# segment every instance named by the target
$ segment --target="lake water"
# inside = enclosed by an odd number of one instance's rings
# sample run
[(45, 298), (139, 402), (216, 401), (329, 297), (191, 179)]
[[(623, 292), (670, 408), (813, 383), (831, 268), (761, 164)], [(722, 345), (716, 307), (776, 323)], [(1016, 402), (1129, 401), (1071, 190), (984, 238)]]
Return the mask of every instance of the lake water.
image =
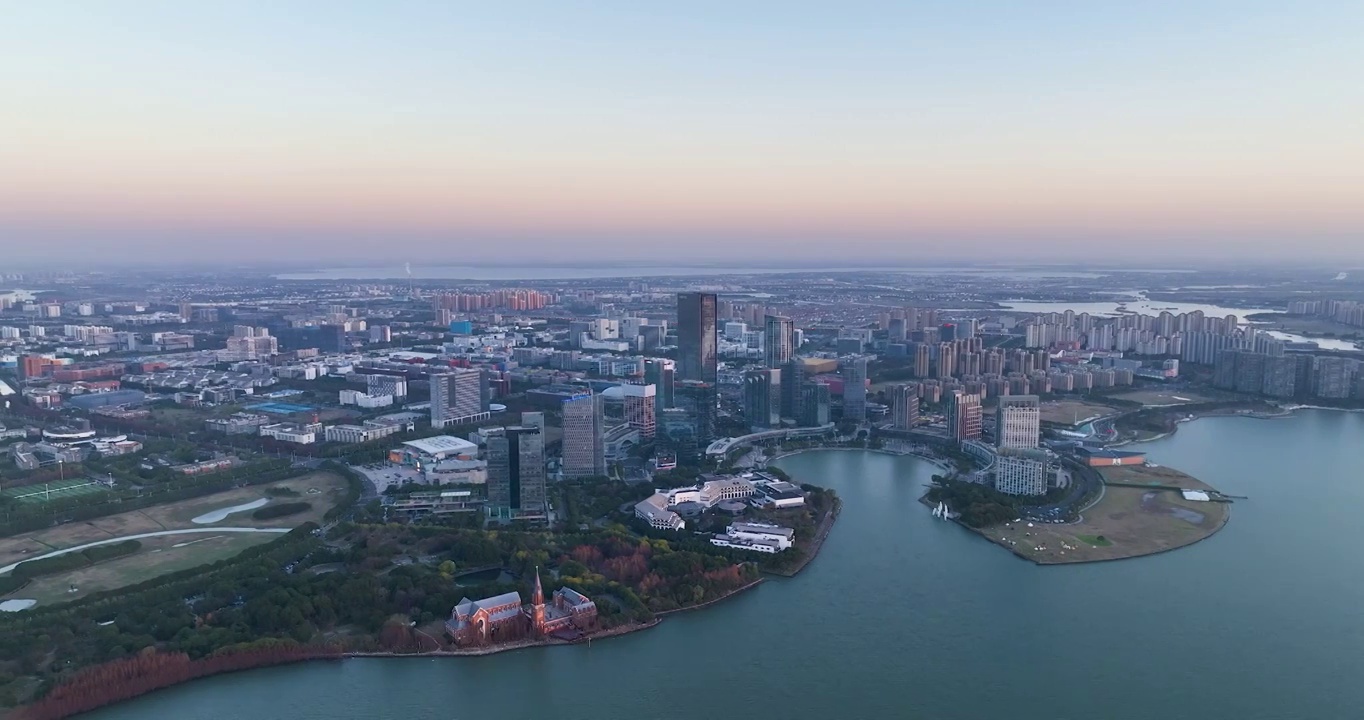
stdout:
[(1120, 304), (1124, 305), (1128, 312), (1157, 316), (1164, 310), (1176, 315), (1201, 310), (1205, 316), (1216, 317), (1236, 316), (1239, 322), (1247, 322), (1246, 316), (1259, 313), (1284, 313), (1284, 309), (1252, 308), (1238, 308), (1196, 303), (1150, 300), (1143, 295), (1132, 294), (1122, 303), (1116, 301), (1090, 302), (1057, 302), (1001, 301), (1010, 311), (1042, 314), (1049, 313), (1063, 313), (1067, 310), (1072, 310), (1077, 314), (1086, 312), (1092, 315), (1112, 315), (1117, 313)]
[(1180, 468), (1231, 494), (1241, 495), (1223, 532), (1191, 547), (1147, 558), (1076, 566), (1037, 567), (952, 524), (934, 520), (916, 501), (933, 469), (924, 461), (853, 451), (828, 451), (792, 456), (779, 464), (801, 480), (830, 485), (845, 498), (844, 512), (819, 557), (795, 579), (775, 580), (706, 610), (671, 617), (655, 629), (584, 646), (526, 650), (482, 658), (343, 661), (266, 669), (203, 680), (90, 714), (88, 720), (321, 720), (392, 717), (420, 720), (693, 718), (719, 716), (798, 719), (865, 718), (1083, 720), (1357, 718), (1364, 700), (1364, 568), (1352, 555), (1364, 509), (1364, 415), (1306, 410), (1287, 419), (1212, 418), (1184, 424), (1174, 436), (1141, 446), (1153, 462)]

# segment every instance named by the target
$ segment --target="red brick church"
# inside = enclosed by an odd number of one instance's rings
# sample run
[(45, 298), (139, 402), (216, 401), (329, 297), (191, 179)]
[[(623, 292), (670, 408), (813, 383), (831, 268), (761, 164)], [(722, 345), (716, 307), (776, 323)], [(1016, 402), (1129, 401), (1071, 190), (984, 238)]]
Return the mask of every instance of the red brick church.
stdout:
[(565, 586), (554, 593), (550, 604), (545, 602), (539, 573), (537, 568), (532, 599), (529, 604), (524, 604), (516, 591), (476, 601), (464, 598), (453, 608), (451, 617), (446, 624), (446, 631), (458, 647), (482, 646), (530, 638), (544, 638), (554, 635), (577, 635), (595, 626), (597, 614), (595, 603), (585, 596)]

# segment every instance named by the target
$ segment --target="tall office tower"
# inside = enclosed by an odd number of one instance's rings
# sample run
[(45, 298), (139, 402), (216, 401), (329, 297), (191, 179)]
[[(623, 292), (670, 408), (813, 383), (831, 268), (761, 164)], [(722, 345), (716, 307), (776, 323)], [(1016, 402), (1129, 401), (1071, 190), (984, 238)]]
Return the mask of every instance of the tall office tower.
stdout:
[(958, 390), (953, 393), (949, 402), (947, 420), (949, 434), (952, 439), (958, 442), (979, 439), (981, 435), (982, 419), (981, 396)]
[(675, 364), (673, 360), (660, 358), (651, 358), (646, 360), (644, 378), (646, 383), (654, 385), (657, 393), (656, 406), (661, 409), (671, 408), (675, 406), (674, 401)]
[(621, 387), (624, 397), (624, 417), (631, 428), (638, 431), (642, 440), (652, 440), (656, 434), (656, 406), (657, 392), (655, 384), (628, 384)]
[(866, 382), (868, 375), (868, 357), (859, 355), (849, 358), (844, 365), (843, 378), (843, 418), (860, 422), (866, 420)]
[(957, 326), (953, 323), (945, 323), (940, 326), (939, 339), (943, 342), (951, 342), (957, 339)]
[(920, 403), (918, 395), (918, 385), (914, 384), (900, 384), (893, 386), (891, 391), (893, 427), (898, 430), (911, 430), (918, 421)]
[(782, 316), (766, 315), (764, 325), (764, 351), (765, 367), (769, 369), (779, 369), (783, 367), (790, 361), (794, 354), (794, 326), (791, 318)]
[(974, 318), (970, 318), (957, 323), (956, 333), (959, 339), (976, 339), (978, 328), (978, 320)]
[(676, 403), (691, 414), (695, 430), (695, 439), (700, 449), (704, 450), (705, 446), (715, 439), (717, 394), (715, 386), (709, 383), (693, 380), (681, 380), (676, 383), (675, 398)]
[(329, 324), (320, 326), (319, 349), (323, 352), (332, 352), (337, 353), (346, 351), (348, 347), (345, 326), (341, 324)]
[(801, 387), (801, 394), (799, 423), (803, 426), (812, 427), (818, 427), (826, 425), (830, 422), (830, 408), (831, 404), (829, 386), (823, 383), (815, 382), (804, 382)]
[(913, 307), (906, 307), (904, 310), (905, 325), (907, 334), (920, 329), (919, 320), (919, 313), (917, 309)]
[(693, 292), (677, 294), (678, 329), (678, 355), (677, 378), (681, 380), (701, 381), (713, 386), (717, 384), (717, 321), (716, 294)]
[(1040, 404), (1039, 397), (1035, 395), (1001, 396), (996, 413), (996, 442), (998, 448), (1029, 449), (1038, 447), (1040, 431)]
[(481, 415), (487, 412), (488, 393), (482, 370), (474, 368), (457, 368), (448, 372), (434, 373), (430, 376), (431, 422), (433, 428), (442, 428), (452, 424), (474, 421)]
[(593, 394), (590, 389), (562, 400), (562, 449), (563, 473), (565, 478), (577, 478), (606, 475), (603, 446), (604, 424), (601, 397)]
[(801, 408), (802, 394), (802, 387), (806, 380), (805, 363), (799, 358), (792, 357), (783, 367), (781, 380), (782, 384), (781, 416), (791, 418), (799, 421), (802, 416)]
[(750, 426), (766, 428), (780, 426), (781, 371), (776, 369), (751, 370), (744, 375), (744, 403), (746, 420)]
[(921, 342), (914, 345), (914, 376), (918, 378), (926, 378), (930, 376), (930, 347), (925, 343)]
[(906, 320), (902, 317), (892, 317), (889, 323), (888, 332), (888, 337), (890, 342), (895, 343), (903, 342), (907, 339)]
[(488, 468), (488, 511), (502, 519), (523, 519), (542, 518), (546, 516), (546, 477), (543, 435), (538, 427), (512, 426), (492, 434), (487, 441)]

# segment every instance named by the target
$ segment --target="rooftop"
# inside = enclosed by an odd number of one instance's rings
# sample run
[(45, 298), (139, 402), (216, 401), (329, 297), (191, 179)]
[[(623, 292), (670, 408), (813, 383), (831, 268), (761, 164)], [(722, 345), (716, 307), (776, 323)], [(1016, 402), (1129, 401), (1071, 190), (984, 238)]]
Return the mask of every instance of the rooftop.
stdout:
[(472, 453), (477, 452), (477, 445), (466, 440), (452, 436), (435, 436), (428, 438), (406, 441), (401, 444), (420, 452), (433, 455), (440, 454)]

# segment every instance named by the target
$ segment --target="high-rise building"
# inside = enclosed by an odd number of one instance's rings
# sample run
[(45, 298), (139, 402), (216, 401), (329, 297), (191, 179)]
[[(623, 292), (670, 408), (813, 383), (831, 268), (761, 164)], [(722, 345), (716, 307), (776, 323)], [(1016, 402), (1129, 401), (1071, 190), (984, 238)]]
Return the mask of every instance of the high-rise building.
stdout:
[(655, 385), (657, 397), (655, 406), (660, 409), (671, 408), (675, 406), (674, 400), (675, 364), (673, 360), (661, 358), (651, 358), (646, 360), (644, 378), (646, 383)]
[(1045, 451), (1034, 449), (1002, 448), (997, 454), (993, 468), (995, 479), (995, 489), (1000, 492), (1012, 495), (1042, 495), (1046, 493), (1051, 472), (1050, 458)]
[(717, 400), (716, 389), (713, 384), (695, 380), (681, 380), (676, 384), (675, 401), (691, 413), (695, 430), (694, 437), (699, 448), (703, 450), (707, 445), (716, 439), (716, 410)]
[(781, 407), (780, 416), (795, 419), (799, 423), (802, 416), (801, 407), (803, 395), (803, 386), (806, 379), (805, 364), (800, 358), (792, 357), (782, 368), (781, 386), (782, 390)]
[(638, 431), (642, 440), (652, 440), (656, 434), (656, 405), (657, 391), (654, 384), (628, 384), (621, 387), (624, 397), (624, 417), (631, 428)]
[(769, 369), (781, 369), (791, 360), (794, 354), (794, 325), (791, 318), (782, 316), (766, 315), (764, 329), (764, 351), (765, 367)]
[(979, 395), (958, 390), (951, 395), (948, 405), (947, 420), (949, 435), (953, 440), (960, 442), (979, 439), (981, 435), (982, 419), (981, 399)]
[(346, 351), (349, 347), (346, 335), (345, 324), (327, 324), (320, 327), (320, 334), (318, 338), (319, 348), (322, 352), (340, 353)]
[(1000, 397), (996, 415), (996, 443), (998, 448), (1029, 449), (1038, 447), (1040, 428), (1040, 398), (1034, 394)]
[(489, 512), (504, 519), (534, 519), (547, 517), (546, 490), (546, 478), (543, 435), (537, 427), (513, 426), (491, 434), (487, 440), (488, 474), (487, 484)]
[(1239, 352), (1236, 359), (1234, 387), (1237, 392), (1259, 395), (1264, 391), (1264, 381), (1266, 373), (1266, 362), (1270, 356), (1251, 352)]
[(938, 357), (938, 363), (936, 377), (939, 379), (948, 379), (952, 377), (956, 368), (956, 347), (953, 343), (945, 342), (940, 342), (937, 347)]
[(866, 383), (868, 375), (868, 357), (857, 355), (840, 362), (843, 366), (843, 419), (861, 422), (866, 419)]
[(601, 397), (593, 394), (590, 389), (562, 400), (562, 450), (563, 472), (565, 478), (576, 478), (606, 475), (603, 440), (604, 426)]
[(830, 422), (830, 407), (831, 403), (829, 386), (823, 383), (815, 382), (804, 382), (801, 387), (801, 394), (799, 422), (802, 426), (813, 427), (818, 427), (826, 425)]
[(914, 344), (914, 376), (918, 378), (927, 378), (930, 374), (930, 347), (925, 343), (919, 342)]
[(1270, 357), (1266, 359), (1264, 371), (1263, 390), (1264, 394), (1273, 397), (1290, 399), (1294, 397), (1297, 390), (1296, 385), (1298, 358), (1290, 355), (1275, 357)]
[(781, 371), (777, 369), (750, 370), (744, 377), (744, 396), (745, 416), (750, 426), (766, 428), (780, 426)]
[(431, 422), (433, 427), (441, 428), (449, 425), (476, 421), (487, 414), (489, 392), (481, 370), (468, 368), (457, 368), (447, 372), (434, 373), (430, 376)]
[(918, 388), (917, 384), (899, 384), (892, 386), (891, 391), (893, 428), (899, 430), (911, 430), (916, 424), (918, 419), (920, 402), (918, 395)]
[(1347, 358), (1318, 356), (1314, 358), (1313, 371), (1313, 393), (1316, 397), (1328, 399), (1344, 399), (1349, 397), (1352, 389), (1356, 361)]
[(716, 294), (691, 292), (679, 294), (677, 300), (678, 326), (678, 354), (677, 377), (681, 380), (701, 381), (714, 386), (717, 382), (717, 319)]

